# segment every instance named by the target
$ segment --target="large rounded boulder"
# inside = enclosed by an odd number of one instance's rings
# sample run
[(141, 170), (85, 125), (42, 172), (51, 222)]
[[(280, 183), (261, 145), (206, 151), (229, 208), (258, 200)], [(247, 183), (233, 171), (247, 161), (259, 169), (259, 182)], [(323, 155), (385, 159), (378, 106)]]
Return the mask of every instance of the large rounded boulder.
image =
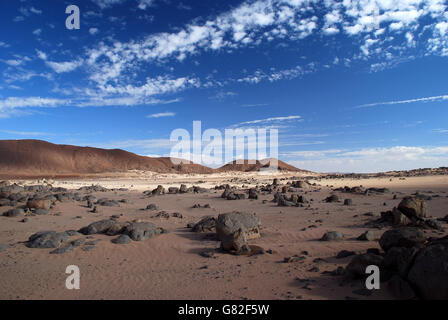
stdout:
[(392, 229), (385, 232), (380, 238), (379, 243), (382, 249), (386, 252), (390, 249), (394, 247), (404, 247), (409, 248), (421, 246), (426, 240), (424, 233), (420, 230), (414, 227), (402, 227), (400, 228)]
[(347, 275), (353, 278), (363, 278), (367, 276), (366, 272), (366, 268), (370, 265), (374, 265), (380, 267), (382, 266), (384, 260), (382, 256), (371, 253), (356, 255), (348, 265), (346, 268)]
[(398, 210), (402, 212), (405, 216), (412, 220), (425, 218), (427, 215), (427, 207), (425, 201), (417, 197), (407, 197), (402, 200), (398, 206)]
[(231, 213), (220, 214), (216, 222), (216, 230), (218, 238), (221, 240), (225, 239), (229, 236), (236, 233), (240, 228), (244, 234), (247, 240), (259, 238), (260, 236), (260, 231), (259, 229), (261, 224), (259, 218), (255, 214), (242, 212), (233, 212)]
[(41, 231), (31, 235), (25, 245), (30, 248), (58, 248), (61, 243), (69, 242), (70, 236), (66, 232), (58, 233), (54, 231)]
[(446, 237), (430, 243), (417, 254), (414, 263), (409, 272), (408, 277), (409, 282), (417, 289), (417, 293), (422, 299), (437, 300), (448, 300), (448, 238)]
[(51, 200), (45, 199), (34, 199), (28, 201), (26, 206), (30, 209), (41, 209), (48, 210), (51, 208), (52, 202)]
[(119, 234), (122, 230), (125, 224), (109, 219), (105, 219), (98, 221), (94, 222), (87, 226), (80, 229), (79, 232), (85, 235), (100, 234), (106, 234), (111, 236)]
[(123, 229), (123, 234), (125, 234), (129, 236), (132, 240), (137, 241), (142, 241), (153, 237), (154, 236), (161, 234), (163, 230), (152, 223), (150, 222), (132, 222)]

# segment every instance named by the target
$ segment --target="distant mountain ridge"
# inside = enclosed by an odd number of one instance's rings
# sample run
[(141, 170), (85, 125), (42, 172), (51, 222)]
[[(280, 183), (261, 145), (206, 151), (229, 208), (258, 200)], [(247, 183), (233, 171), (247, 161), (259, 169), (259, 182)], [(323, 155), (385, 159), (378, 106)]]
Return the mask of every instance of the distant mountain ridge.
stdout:
[[(141, 156), (119, 149), (105, 149), (67, 145), (59, 145), (40, 140), (0, 140), (0, 177), (14, 177), (77, 176), (106, 173), (123, 172), (130, 170), (140, 170), (164, 173), (190, 173), (207, 174), (217, 172), (237, 171), (248, 172), (257, 171), (264, 167), (258, 160), (255, 164), (249, 164), (246, 159), (243, 165), (235, 164), (235, 161), (217, 169), (213, 169), (202, 165), (190, 162), (177, 165), (172, 163), (171, 158), (167, 157), (156, 158)], [(279, 170), (304, 171), (278, 160)]]
[(258, 160), (236, 160), (229, 163), (215, 170), (218, 172), (238, 171), (241, 172), (250, 172), (259, 171), (265, 169), (269, 169), (270, 165), (277, 166), (277, 169), (281, 171), (306, 172), (309, 172), (304, 170), (299, 169), (280, 160), (274, 159), (265, 159), (260, 161)]

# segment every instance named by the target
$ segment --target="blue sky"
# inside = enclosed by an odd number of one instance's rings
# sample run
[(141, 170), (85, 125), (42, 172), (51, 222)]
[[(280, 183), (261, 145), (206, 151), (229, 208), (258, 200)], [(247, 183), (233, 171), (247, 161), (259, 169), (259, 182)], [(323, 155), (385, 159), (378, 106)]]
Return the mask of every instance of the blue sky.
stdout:
[[(277, 128), (279, 132), (279, 158), (301, 168), (319, 171), (368, 172), (426, 167), (448, 166), (448, 2), (440, 0), (360, 0), (354, 1), (255, 0), (251, 1), (97, 0), (54, 1), (50, 0), (2, 0), (0, 6), (0, 139), (41, 139), (56, 143), (124, 149), (143, 155), (168, 155), (171, 149), (170, 134), (176, 127), (192, 131), (192, 121), (201, 120), (203, 128)], [(71, 4), (78, 5), (81, 14), (79, 30), (67, 30), (65, 8)]]

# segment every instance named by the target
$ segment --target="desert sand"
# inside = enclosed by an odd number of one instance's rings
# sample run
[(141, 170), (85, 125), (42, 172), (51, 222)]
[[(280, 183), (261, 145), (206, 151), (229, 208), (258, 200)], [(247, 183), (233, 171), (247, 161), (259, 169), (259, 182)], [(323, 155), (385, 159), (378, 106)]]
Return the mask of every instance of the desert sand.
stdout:
[[(384, 282), (379, 290), (365, 291), (364, 280), (346, 280), (344, 276), (329, 274), (339, 267), (346, 268), (353, 256), (337, 259), (336, 255), (343, 250), (361, 253), (370, 248), (380, 248), (377, 240), (391, 227), (376, 228), (365, 224), (379, 218), (381, 213), (397, 206), (403, 198), (418, 192), (432, 197), (426, 203), (429, 216), (443, 219), (448, 213), (448, 175), (400, 178), (382, 177), (363, 179), (308, 177), (309, 185), (286, 193), (304, 195), (310, 202), (302, 206), (282, 207), (273, 202), (274, 193), (259, 191), (258, 199), (227, 200), (221, 197), (223, 190), (214, 190), (215, 186), (229, 184), (242, 193), (252, 187), (271, 184), (274, 178), (278, 178), (280, 189), (288, 183), (302, 179), (297, 172), (283, 172), (275, 175), (234, 172), (207, 174), (168, 174), (135, 171), (110, 176), (79, 179), (39, 180), (9, 180), (22, 186), (41, 184), (65, 188), (73, 192), (113, 200), (128, 199), (115, 207), (97, 206), (97, 213), (92, 213), (86, 202), (70, 200), (56, 201), (48, 214), (26, 216), (26, 223), (23, 216), (13, 217), (1, 216), (10, 206), (0, 207), (0, 242), (6, 249), (0, 252), (0, 299), (290, 299), (395, 299)], [(69, 253), (49, 254), (53, 249), (29, 248), (24, 243), (34, 233), (47, 230), (58, 231), (77, 230), (99, 220), (107, 219), (115, 215), (118, 221), (131, 221), (135, 219), (151, 222), (167, 231), (144, 241), (132, 241), (128, 244), (115, 244), (110, 241), (117, 237), (100, 234), (74, 236), (70, 240), (99, 241), (93, 245), (82, 244)], [(236, 255), (223, 251), (213, 233), (194, 233), (187, 225), (196, 223), (206, 216), (216, 216), (233, 211), (256, 213), (261, 222), (261, 237), (248, 242), (264, 249), (263, 254)], [(160, 184), (166, 189), (182, 185), (204, 187), (204, 192), (147, 196), (142, 191), (155, 189)], [(77, 265), (81, 271), (80, 290), (68, 290), (65, 286), (67, 265)], [(351, 194), (333, 190), (339, 187), (360, 185), (364, 187), (389, 188), (388, 193)], [(319, 241), (327, 231), (340, 231), (344, 239), (340, 241)], [(93, 184), (116, 190), (87, 193), (77, 189)], [(446, 223), (442, 222), (444, 231), (428, 229), (423, 230), (426, 236), (443, 237), (446, 233)], [(374, 239), (369, 241), (355, 240), (368, 229), (374, 233)], [(340, 201), (330, 203), (323, 201), (331, 194), (337, 194)], [(156, 204), (159, 210), (143, 210), (150, 204)], [(343, 205), (347, 197), (354, 202), (350, 205)], [(193, 208), (195, 204), (211, 206)], [(284, 262), (293, 256), (302, 257)], [(172, 213), (181, 213), (181, 218)], [(157, 214), (164, 211), (166, 216)]]

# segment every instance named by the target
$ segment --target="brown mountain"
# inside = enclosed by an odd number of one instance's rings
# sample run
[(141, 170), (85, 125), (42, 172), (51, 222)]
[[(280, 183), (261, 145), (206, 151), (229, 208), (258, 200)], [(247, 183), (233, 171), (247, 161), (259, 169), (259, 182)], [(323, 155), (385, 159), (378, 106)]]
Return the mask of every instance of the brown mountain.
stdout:
[[(39, 140), (0, 140), (0, 178), (27, 178), (50, 177), (76, 177), (94, 174), (125, 172), (129, 170), (142, 170), (163, 173), (195, 173), (206, 174), (216, 172), (226, 172), (230, 171), (251, 172), (257, 171), (270, 166), (257, 161), (253, 163), (245, 159), (244, 164), (239, 164), (235, 161), (217, 169), (213, 169), (191, 162), (178, 165), (172, 163), (171, 158), (167, 157), (156, 158), (141, 156), (119, 149), (105, 149), (54, 144)], [(279, 170), (299, 172), (306, 172), (288, 164), (278, 159), (278, 166)]]
[[(241, 172), (249, 172), (260, 171), (260, 169), (267, 168), (270, 166), (271, 161), (277, 159), (266, 159), (261, 162), (257, 160), (244, 160), (244, 163), (237, 163), (237, 160), (227, 164), (217, 169), (218, 172), (238, 171)], [(278, 170), (282, 171), (305, 172), (309, 172), (304, 170), (299, 169), (280, 160), (276, 160), (278, 161)], [(265, 160), (269, 160), (268, 164)]]
[(97, 148), (72, 146), (68, 145), (58, 145), (43, 141), (37, 140), (0, 140), (0, 176), (5, 177), (35, 177), (76, 176), (101, 173), (124, 172), (128, 170), (144, 170), (165, 173), (212, 173), (213, 169), (193, 163), (178, 165), (172, 164), (170, 157), (153, 158), (141, 156), (123, 150), (117, 149), (109, 150)]

